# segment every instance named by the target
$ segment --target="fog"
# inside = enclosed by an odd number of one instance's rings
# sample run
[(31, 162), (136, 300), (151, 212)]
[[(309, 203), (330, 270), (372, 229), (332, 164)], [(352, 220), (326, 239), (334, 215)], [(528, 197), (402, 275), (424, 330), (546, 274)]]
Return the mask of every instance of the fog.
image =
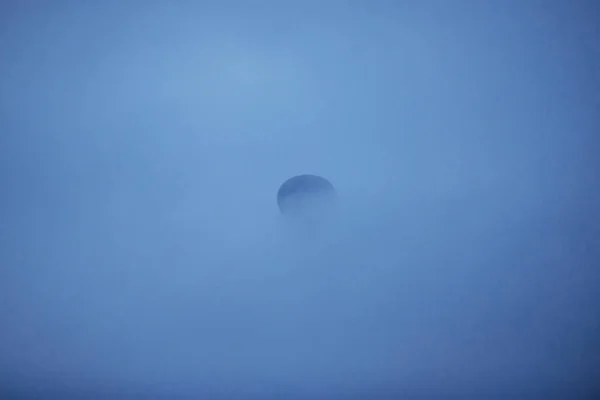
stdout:
[[(594, 341), (600, 333), (598, 302), (600, 230), (594, 214), (599, 203), (600, 57), (598, 10), (593, 2), (445, 2), (331, 1), (319, 5), (300, 2), (56, 2), (4, 2), (0, 10), (0, 390), (9, 398), (192, 396), (203, 398), (399, 398), (403, 395), (506, 396), (511, 398), (554, 395), (575, 400), (598, 392), (600, 358)], [(300, 235), (280, 218), (276, 197), (279, 184), (302, 172), (323, 175), (335, 185), (340, 202), (335, 221), (313, 236)]]

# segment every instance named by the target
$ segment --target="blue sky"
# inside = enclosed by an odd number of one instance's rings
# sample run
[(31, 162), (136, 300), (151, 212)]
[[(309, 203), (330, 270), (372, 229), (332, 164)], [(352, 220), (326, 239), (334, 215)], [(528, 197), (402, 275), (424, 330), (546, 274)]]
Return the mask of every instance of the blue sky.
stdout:
[[(0, 9), (0, 267), (0, 375), (2, 386), (16, 391), (50, 387), (66, 391), (189, 393), (205, 390), (226, 395), (265, 396), (291, 392), (308, 396), (369, 392), (499, 390), (572, 390), (571, 395), (587, 390), (598, 361), (592, 339), (598, 332), (598, 225), (592, 216), (600, 199), (597, 170), (600, 51), (597, 6), (583, 1), (430, 2), (354, 1), (306, 2), (115, 2), (4, 2)], [(340, 195), (343, 216), (329, 234), (311, 242), (291, 236), (279, 219), (275, 193), (284, 180), (299, 173), (315, 173), (330, 178)]]

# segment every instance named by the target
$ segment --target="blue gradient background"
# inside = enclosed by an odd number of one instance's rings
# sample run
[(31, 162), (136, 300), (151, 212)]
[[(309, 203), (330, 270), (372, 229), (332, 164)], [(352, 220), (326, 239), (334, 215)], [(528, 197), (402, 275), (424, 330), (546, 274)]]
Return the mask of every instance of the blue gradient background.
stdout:
[[(523, 398), (585, 398), (599, 392), (600, 359), (595, 341), (600, 335), (599, 288), (600, 230), (595, 212), (600, 202), (599, 168), (600, 96), (600, 7), (594, 1), (443, 1), (213, 2), (131, 1), (4, 1), (0, 8), (0, 390), (9, 398), (128, 398), (152, 396), (219, 398), (398, 398), (402, 395)], [(319, 173), (335, 183), (343, 203), (340, 221), (319, 238), (297, 238), (280, 222), (275, 197), (279, 184), (298, 173)]]

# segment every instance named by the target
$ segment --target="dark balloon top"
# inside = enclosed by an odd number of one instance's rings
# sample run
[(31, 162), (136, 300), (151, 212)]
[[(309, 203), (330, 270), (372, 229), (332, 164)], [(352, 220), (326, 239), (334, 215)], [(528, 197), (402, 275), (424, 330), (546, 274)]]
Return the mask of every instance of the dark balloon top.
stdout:
[(285, 212), (285, 205), (286, 200), (296, 196), (301, 197), (309, 197), (321, 195), (322, 196), (331, 196), (335, 195), (335, 190), (332, 184), (326, 179), (316, 175), (305, 174), (291, 177), (283, 183), (280, 187), (277, 194), (277, 202), (281, 212)]

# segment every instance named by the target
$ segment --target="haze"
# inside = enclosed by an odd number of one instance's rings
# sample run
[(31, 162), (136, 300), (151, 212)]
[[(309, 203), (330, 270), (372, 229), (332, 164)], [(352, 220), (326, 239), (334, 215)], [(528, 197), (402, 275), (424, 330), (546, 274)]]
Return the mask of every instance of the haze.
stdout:
[[(331, 1), (327, 2), (89, 2), (4, 2), (0, 8), (0, 156), (0, 386), (9, 398), (190, 396), (209, 398), (397, 398), (402, 395), (506, 396), (511, 398), (556, 395), (580, 399), (598, 390), (600, 362), (594, 340), (599, 333), (598, 292), (599, 228), (593, 216), (600, 201), (597, 160), (600, 104), (598, 8), (591, 2), (564, 1), (446, 2)], [(284, 179), (303, 173), (321, 174), (335, 184), (341, 203), (339, 218), (316, 236), (300, 235), (280, 220), (275, 193)]]

